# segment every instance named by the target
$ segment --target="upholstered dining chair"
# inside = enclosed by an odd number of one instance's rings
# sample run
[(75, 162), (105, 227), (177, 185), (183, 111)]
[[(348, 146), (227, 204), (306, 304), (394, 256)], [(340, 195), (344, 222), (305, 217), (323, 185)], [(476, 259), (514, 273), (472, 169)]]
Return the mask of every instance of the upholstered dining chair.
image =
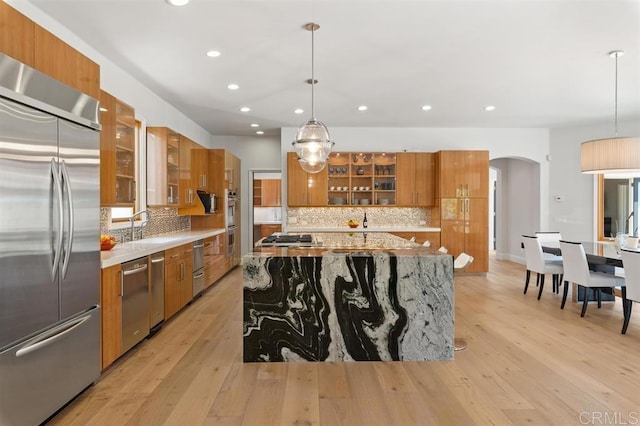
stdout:
[[(562, 237), (560, 232), (552, 231), (536, 231), (535, 234), (542, 246), (546, 242), (550, 242), (559, 243)], [(545, 260), (554, 261), (561, 261), (563, 257), (548, 253), (543, 253)]]
[(623, 297), (623, 305), (624, 319), (621, 333), (626, 334), (630, 319), (632, 310), (633, 302), (640, 302), (640, 252), (622, 249), (621, 252), (625, 275), (626, 287), (626, 297)]
[(524, 246), (526, 263), (527, 266), (524, 293), (526, 295), (529, 284), (531, 272), (537, 272), (537, 281), (539, 288), (537, 299), (540, 299), (543, 291), (546, 274), (552, 274), (553, 286), (553, 292), (559, 292), (559, 286), (562, 281), (563, 267), (562, 261), (548, 261), (544, 259), (542, 248), (539, 239), (535, 236), (531, 236), (523, 235), (522, 237)]
[(580, 317), (584, 317), (587, 309), (589, 297), (589, 288), (598, 291), (598, 307), (601, 308), (600, 289), (607, 288), (622, 287), (623, 300), (626, 299), (625, 279), (612, 274), (592, 271), (590, 272), (584, 248), (581, 243), (561, 240), (560, 247), (563, 259), (564, 271), (564, 285), (561, 309), (564, 309), (568, 292), (569, 283), (575, 283), (585, 288), (583, 305)]
[[(462, 252), (454, 260), (454, 273), (462, 271), (469, 267), (474, 260), (474, 258), (466, 253)], [(458, 351), (466, 349), (468, 345), (465, 339), (459, 338), (454, 337), (454, 351)]]

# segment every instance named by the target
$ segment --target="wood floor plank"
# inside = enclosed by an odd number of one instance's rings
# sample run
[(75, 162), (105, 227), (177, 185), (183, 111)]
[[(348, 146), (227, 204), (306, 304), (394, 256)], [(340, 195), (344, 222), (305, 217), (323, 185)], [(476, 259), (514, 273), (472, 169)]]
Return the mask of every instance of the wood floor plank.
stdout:
[(455, 275), (455, 335), (467, 339), (468, 349), (456, 353), (453, 362), (242, 363), (242, 333), (241, 268), (235, 269), (164, 325), (160, 332), (137, 346), (106, 370), (97, 384), (89, 388), (50, 421), (51, 425), (278, 425), (285, 424), (356, 425), (466, 425), (581, 424), (580, 414), (617, 416), (618, 424), (631, 424), (640, 406), (640, 368), (640, 314), (634, 312), (626, 335), (621, 335), (622, 311), (619, 300), (599, 308), (592, 304), (583, 319), (579, 316), (581, 305), (571, 302), (560, 311), (560, 296), (545, 290), (540, 301), (534, 287), (523, 295), (524, 266), (492, 258), (488, 275)]

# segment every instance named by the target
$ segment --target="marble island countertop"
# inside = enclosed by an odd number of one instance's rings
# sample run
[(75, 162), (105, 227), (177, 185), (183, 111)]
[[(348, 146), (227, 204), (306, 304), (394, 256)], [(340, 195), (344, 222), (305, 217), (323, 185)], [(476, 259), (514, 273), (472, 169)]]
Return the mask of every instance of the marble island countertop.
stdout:
[(359, 232), (361, 233), (366, 232), (370, 233), (383, 232), (387, 233), (392, 232), (441, 232), (441, 228), (421, 226), (370, 226), (364, 229), (361, 225), (356, 228), (349, 228), (346, 224), (343, 226), (329, 226), (307, 225), (295, 224), (293, 225), (286, 225), (287, 232)]
[(225, 229), (221, 228), (220, 229), (202, 230), (194, 230), (162, 235), (124, 243), (118, 243), (111, 251), (101, 251), (101, 267), (104, 268), (146, 256), (201, 239), (225, 233)]
[(451, 256), (386, 233), (346, 233), (312, 234), (322, 239), (323, 247), (271, 247), (257, 248), (243, 259), (243, 358), (245, 362), (328, 361), (424, 361), (453, 359), (454, 312), (453, 260)]
[[(430, 247), (426, 247), (389, 233), (379, 232), (372, 233), (342, 232), (332, 232), (328, 233), (311, 233), (313, 241), (312, 246), (294, 247), (263, 247), (259, 245), (246, 256), (255, 257), (275, 256), (279, 257), (294, 256), (320, 256), (331, 253), (368, 253), (372, 251), (382, 250), (393, 251), (397, 256), (440, 255), (450, 256)], [(288, 233), (290, 235), (299, 233)]]

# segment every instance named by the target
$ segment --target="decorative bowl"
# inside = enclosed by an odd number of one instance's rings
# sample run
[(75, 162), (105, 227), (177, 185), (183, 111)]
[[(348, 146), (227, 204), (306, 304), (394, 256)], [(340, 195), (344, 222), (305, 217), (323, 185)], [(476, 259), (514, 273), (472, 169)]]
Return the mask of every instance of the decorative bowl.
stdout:
[(351, 228), (356, 228), (360, 225), (357, 223), (348, 223), (348, 226)]
[(115, 241), (102, 241), (100, 245), (101, 251), (108, 251), (115, 247), (116, 243)]

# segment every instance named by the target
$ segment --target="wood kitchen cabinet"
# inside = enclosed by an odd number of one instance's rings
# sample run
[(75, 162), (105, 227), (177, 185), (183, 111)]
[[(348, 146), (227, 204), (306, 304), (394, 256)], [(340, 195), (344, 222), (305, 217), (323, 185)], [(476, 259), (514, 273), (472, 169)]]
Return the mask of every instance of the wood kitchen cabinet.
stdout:
[(100, 158), (101, 162), (100, 175), (100, 190), (101, 206), (122, 207), (134, 207), (136, 199), (136, 174), (135, 113), (133, 108), (104, 91), (100, 93), (100, 119), (102, 126), (102, 130), (100, 134)]
[(122, 353), (122, 288), (121, 265), (119, 264), (106, 268), (101, 270), (101, 291), (100, 295), (101, 315), (101, 366), (103, 370), (113, 363)]
[(210, 176), (209, 175), (209, 171), (208, 150), (202, 146), (194, 142), (191, 151), (191, 165), (192, 169), (191, 173), (192, 183), (192, 187), (201, 191), (208, 192)]
[(276, 232), (281, 232), (282, 230), (282, 225), (280, 224), (261, 224), (260, 227), (260, 238), (263, 238), (268, 236)]
[(436, 181), (435, 174), (436, 168), (435, 161), (435, 157), (433, 153), (412, 152), (410, 153), (403, 152), (396, 154), (396, 204), (399, 206), (417, 206), (426, 207), (435, 205), (435, 189)]
[(293, 152), (289, 152), (287, 156), (287, 189), (288, 205), (297, 207), (308, 206), (327, 206), (328, 176), (328, 169), (326, 166), (320, 173), (308, 173), (302, 169), (298, 162), (297, 154)]
[(278, 207), (282, 205), (281, 196), (281, 179), (261, 179), (261, 201), (260, 206), (269, 207)]
[(489, 178), (488, 174), (489, 164), (489, 151), (441, 151), (437, 153), (438, 163), (439, 198), (460, 197), (488, 197), (489, 185)]
[(438, 189), (440, 208), (441, 245), (447, 248), (449, 253), (456, 257), (463, 251), (474, 257), (474, 262), (465, 270), (469, 272), (488, 272), (488, 230), (489, 155), (489, 151), (441, 151), (437, 153)]
[(224, 245), (225, 233), (206, 238), (204, 241), (205, 246), (204, 253), (205, 285), (206, 288), (212, 285), (222, 277), (228, 270), (227, 258), (225, 254)]
[(193, 296), (192, 279), (193, 270), (192, 247), (191, 243), (165, 250), (165, 320), (174, 315), (188, 303), (192, 300)]
[(0, 1), (0, 52), (4, 53), (9, 56), (31, 67), (35, 67), (34, 52), (35, 54), (35, 42), (34, 40), (36, 24), (31, 20), (3, 1)]
[(171, 129), (166, 127), (147, 127), (147, 205), (152, 206), (177, 206), (179, 198), (179, 159), (180, 155), (179, 148), (179, 134)]
[(180, 135), (179, 140), (180, 138), (179, 179), (179, 207), (184, 208), (191, 207), (195, 205), (196, 190), (193, 184), (192, 173), (192, 158), (191, 153), (195, 146), (195, 142), (183, 135)]
[(17, 60), (47, 75), (96, 99), (100, 99), (100, 66), (53, 34), (48, 31), (10, 6), (5, 1), (0, 1), (0, 51)]

